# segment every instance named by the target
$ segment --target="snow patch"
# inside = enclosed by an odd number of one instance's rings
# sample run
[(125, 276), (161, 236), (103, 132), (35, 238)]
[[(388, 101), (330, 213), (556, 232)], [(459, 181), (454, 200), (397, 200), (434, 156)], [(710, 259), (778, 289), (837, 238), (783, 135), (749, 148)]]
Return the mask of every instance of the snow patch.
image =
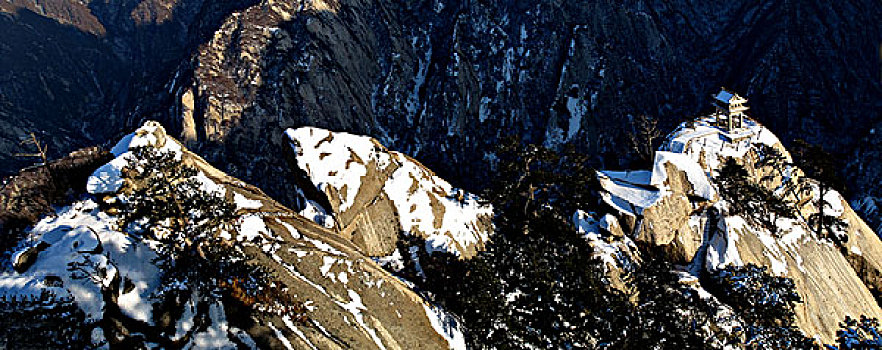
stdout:
[[(838, 217), (842, 215), (845, 210), (843, 204), (844, 200), (840, 194), (836, 191), (831, 189), (826, 192), (824, 196), (824, 214), (830, 216)], [(813, 198), (816, 203), (819, 196), (819, 191), (814, 191)]]
[(460, 326), (456, 319), (447, 313), (442, 309), (424, 303), (424, 308), (427, 316), (434, 330), (446, 340), (450, 349), (457, 350), (463, 350), (467, 349), (464, 337)]
[(734, 228), (745, 225), (742, 218), (734, 217), (722, 219), (718, 223), (718, 229), (717, 233), (713, 235), (708, 243), (706, 255), (706, 269), (709, 271), (716, 271), (731, 265), (735, 266), (739, 266), (743, 265), (737, 246), (737, 242), (739, 238), (738, 234)]
[(41, 298), (44, 293), (48, 293), (51, 298), (55, 300), (67, 300), (71, 298), (70, 293), (62, 287), (55, 287), (46, 285), (43, 276), (25, 275), (2, 275), (0, 278), (0, 295), (6, 300), (37, 300)]
[(361, 178), (367, 174), (366, 164), (374, 161), (379, 169), (385, 169), (390, 163), (390, 157), (383, 147), (368, 137), (339, 132), (335, 133), (330, 131), (311, 127), (304, 127), (297, 129), (287, 129), (286, 133), (295, 150), (298, 166), (305, 171), (318, 189), (328, 193), (330, 187), (337, 193), (340, 204), (339, 211), (345, 211), (353, 205), (361, 185)]
[(122, 169), (129, 164), (130, 153), (126, 153), (112, 160), (108, 163), (98, 168), (87, 180), (86, 189), (88, 193), (93, 194), (115, 193), (123, 186), (124, 182), (121, 175)]
[(283, 345), (287, 350), (295, 350), (291, 343), (279, 329), (275, 327), (272, 323), (268, 322), (266, 324), (274, 333), (276, 337)]
[(490, 101), (491, 101), (489, 97), (483, 96), (480, 101), (479, 114), (479, 122), (483, 123), (484, 122), (489, 118), (490, 114), (490, 110), (489, 105)]
[(586, 112), (587, 108), (582, 104), (580, 99), (572, 97), (568, 97), (567, 104), (567, 108), (569, 112), (570, 116), (566, 140), (568, 141), (572, 140), (577, 133), (581, 125), (582, 119)]
[(269, 231), (263, 219), (257, 215), (253, 214), (249, 214), (241, 217), (241, 221), (239, 235), (235, 238), (239, 241), (260, 243), (269, 233)]
[[(46, 217), (34, 225), (23, 242), (34, 244), (44, 242), (50, 246), (40, 253), (34, 263), (20, 276), (58, 276), (76, 303), (84, 312), (88, 320), (97, 320), (103, 317), (104, 304), (101, 289), (110, 287), (110, 282), (130, 280), (133, 288), (119, 297), (118, 303), (122, 312), (134, 318), (148, 323), (152, 323), (152, 294), (160, 286), (160, 269), (152, 263), (157, 257), (155, 252), (145, 243), (114, 229), (117, 220), (98, 210), (98, 204), (91, 200), (84, 200), (58, 210), (55, 216)], [(71, 270), (70, 263), (78, 264), (79, 268)]]
[(359, 294), (352, 290), (348, 290), (348, 295), (351, 300), (347, 303), (343, 304), (338, 302), (338, 305), (353, 315), (356, 321), (368, 334), (373, 341), (381, 350), (385, 350), (386, 348), (374, 329), (370, 328), (365, 322), (362, 312), (366, 309)]
[(300, 215), (305, 217), (326, 228), (333, 228), (335, 225), (335, 221), (332, 215), (327, 212), (324, 208), (314, 201), (312, 200), (305, 199), (305, 204), (304, 208), (299, 213)]
[[(477, 225), (485, 217), (492, 216), (492, 206), (481, 204), (477, 196), (454, 188), (447, 182), (399, 153), (392, 152), (393, 158), (399, 166), (385, 183), (383, 189), (393, 203), (399, 215), (402, 230), (412, 234), (418, 231), (426, 236), (426, 248), (429, 252), (436, 251), (446, 251), (460, 257), (464, 248), (489, 240), (489, 233)], [(440, 220), (440, 226), (435, 225)], [(439, 220), (438, 215), (442, 215)]]
[(229, 339), (228, 334), (229, 327), (226, 318), (222, 305), (218, 302), (210, 304), (209, 308), (210, 326), (205, 330), (195, 334), (188, 345), (183, 348), (186, 349), (237, 349), (237, 346)]
[[(133, 133), (125, 136), (110, 150), (117, 157), (110, 162), (98, 168), (89, 178), (86, 185), (87, 192), (91, 194), (100, 194), (115, 193), (121, 188), (124, 183), (121, 174), (122, 169), (126, 167), (133, 159), (131, 150), (138, 147), (156, 146), (159, 142), (156, 135), (165, 133), (161, 126), (155, 122), (148, 121)], [(182, 153), (182, 147), (176, 141), (169, 137), (165, 137), (163, 146), (157, 149), (161, 152), (172, 152), (178, 160)]]
[(317, 348), (313, 345), (302, 331), (291, 321), (288, 315), (283, 316), (283, 321), (288, 329), (295, 333), (302, 340), (308, 345), (310, 349), (317, 350)]
[(385, 268), (390, 269), (393, 271), (401, 271), (404, 267), (403, 257), (398, 249), (395, 249), (391, 255), (383, 257), (376, 257), (372, 258), (374, 261)]
[(629, 256), (631, 251), (636, 251), (636, 246), (630, 238), (626, 236), (616, 239), (601, 231), (602, 228), (608, 232), (618, 226), (620, 226), (616, 218), (610, 214), (606, 214), (599, 220), (595, 218), (595, 214), (578, 210), (573, 214), (572, 221), (576, 228), (578, 233), (582, 234), (594, 251), (594, 256), (600, 258), (604, 263), (604, 267), (607, 271), (612, 267), (628, 270), (633, 267), (633, 263)]
[[(601, 171), (597, 172), (599, 182), (605, 191), (601, 193), (602, 199), (608, 204), (622, 213), (628, 215), (642, 215), (643, 211), (660, 200), (668, 194), (664, 191), (639, 183), (633, 183), (612, 177)], [(621, 174), (620, 172), (615, 172), (614, 175)], [(638, 178), (644, 179), (642, 175)]]
[(615, 171), (611, 171), (605, 170), (602, 172), (611, 179), (618, 181), (626, 182), (634, 184), (650, 184), (652, 180), (653, 173), (649, 171), (643, 170)]
[(236, 205), (239, 210), (246, 209), (260, 209), (263, 205), (260, 200), (255, 200), (249, 199), (243, 195), (239, 193), (234, 193), (233, 198)]
[(687, 179), (692, 186), (692, 194), (708, 200), (713, 200), (716, 196), (716, 192), (707, 174), (696, 161), (684, 154), (675, 153), (663, 151), (658, 151), (655, 156), (654, 165), (651, 177), (650, 184), (660, 187), (664, 185), (668, 178), (667, 168), (664, 165), (669, 163), (686, 174)]
[(668, 138), (659, 150), (684, 154), (700, 165), (708, 173), (720, 168), (724, 160), (729, 157), (742, 158), (750, 151), (755, 149), (756, 145), (761, 144), (772, 146), (779, 144), (777, 137), (770, 131), (755, 121), (748, 118), (744, 119), (744, 127), (732, 130), (726, 130), (715, 125), (715, 117), (708, 116), (681, 124)]

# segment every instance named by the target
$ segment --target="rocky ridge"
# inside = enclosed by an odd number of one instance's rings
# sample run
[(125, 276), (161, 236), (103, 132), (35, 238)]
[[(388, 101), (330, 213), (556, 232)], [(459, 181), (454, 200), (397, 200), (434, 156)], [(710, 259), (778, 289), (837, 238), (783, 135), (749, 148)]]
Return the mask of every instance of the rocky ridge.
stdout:
[(344, 237), (350, 237), (367, 254), (374, 256), (388, 256), (395, 250), (399, 232), (424, 238), (427, 252), (441, 251), (466, 258), (474, 256), (490, 238), (491, 228), (492, 206), (481, 203), (477, 196), (455, 188), (415, 160), (401, 153), (388, 150), (376, 140), (366, 137), (307, 127), (287, 130), (297, 167), (307, 176), (306, 182), (314, 185), (325, 195), (315, 200), (329, 205), (327, 212), (333, 213), (338, 229)]
[[(299, 188), (301, 208), (292, 211), (265, 195), (262, 191), (220, 171), (170, 137), (158, 123), (150, 122), (123, 138), (110, 152), (116, 158), (95, 170), (84, 186), (97, 199), (82, 199), (40, 220), (19, 244), (9, 263), (17, 270), (0, 277), (0, 294), (10, 300), (50, 296), (46, 302), (83, 316), (83, 328), (72, 332), (95, 344), (119, 341), (166, 341), (195, 346), (241, 346), (313, 348), (455, 348), (464, 345), (458, 322), (414, 292), (414, 288), (377, 265), (395, 260), (397, 232), (424, 238), (427, 251), (440, 251), (468, 259), (488, 242), (492, 209), (481, 204), (474, 196), (456, 189), (420, 163), (367, 137), (309, 127), (289, 130), (284, 134), (289, 144), (282, 150), (299, 176), (286, 179)], [(682, 282), (714, 299), (702, 286), (704, 275), (732, 265), (758, 264), (769, 268), (770, 273), (791, 278), (804, 301), (795, 308), (798, 329), (826, 343), (832, 343), (840, 321), (846, 316), (882, 317), (876, 297), (880, 289), (882, 242), (836, 191), (826, 193), (827, 212), (848, 222), (847, 228), (838, 234), (849, 237), (841, 246), (816, 235), (805, 219), (816, 213), (817, 185), (806, 192), (784, 193), (799, 205), (796, 218), (776, 218), (774, 231), (749, 219), (749, 213), (731, 213), (732, 200), (722, 195), (718, 176), (725, 161), (732, 158), (745, 167), (753, 180), (777, 192), (790, 182), (799, 182), (803, 172), (791, 165), (781, 168), (759, 166), (765, 147), (777, 148), (787, 159), (791, 158), (775, 135), (754, 120), (747, 120), (745, 127), (729, 131), (716, 127), (711, 117), (685, 122), (667, 137), (650, 170), (597, 172), (602, 189), (600, 196), (609, 214), (577, 212), (572, 220), (606, 267), (610, 287), (629, 292), (627, 276), (646, 255), (659, 255), (681, 266)], [(177, 155), (182, 162), (198, 169), (201, 183), (236, 205), (237, 231), (226, 239), (254, 256), (255, 262), (274, 271), (294, 298), (304, 301), (308, 310), (306, 323), (283, 316), (249, 314), (222, 298), (211, 303), (207, 312), (208, 326), (194, 328), (187, 318), (198, 314), (194, 299), (182, 300), (179, 314), (153, 304), (159, 275), (150, 242), (119, 230), (112, 204), (131, 187), (121, 172), (131, 160), (133, 147), (152, 147)], [(68, 263), (86, 261), (103, 271), (98, 278), (84, 279)], [(723, 305), (716, 313), (721, 327), (732, 327), (739, 323)], [(169, 331), (157, 331), (155, 327), (171, 327)]]
[[(404, 282), (392, 276), (360, 251), (358, 246), (338, 234), (282, 206), (255, 188), (225, 174), (184, 148), (156, 123), (147, 124), (121, 140), (113, 150), (116, 159), (96, 170), (86, 188), (99, 199), (80, 200), (43, 219), (30, 229), (11, 260), (18, 271), (14, 276), (53, 276), (54, 286), (65, 290), (85, 314), (84, 332), (94, 345), (147, 342), (172, 343), (182, 346), (225, 348), (243, 346), (313, 348), (368, 348), (391, 349), (429, 348), (458, 348), (463, 345), (456, 321), (412, 291)], [(209, 305), (207, 326), (194, 327), (193, 317), (198, 314), (195, 299), (184, 300), (179, 312), (155, 304), (154, 293), (169, 286), (158, 285), (160, 272), (150, 240), (121, 231), (109, 206), (132, 185), (119, 176), (126, 163), (136, 161), (129, 150), (133, 147), (152, 147), (177, 155), (183, 162), (199, 170), (197, 177), (205, 187), (236, 204), (237, 228), (227, 241), (254, 256), (255, 263), (271, 270), (294, 299), (304, 303), (308, 320), (302, 322), (271, 314), (250, 314), (227, 299), (216, 299)], [(98, 270), (85, 279), (79, 269), (69, 269), (67, 264), (83, 261)], [(0, 288), (7, 294), (22, 291), (9, 276), (0, 280)]]
[(714, 190), (720, 186), (717, 177), (724, 161), (734, 159), (747, 169), (754, 181), (780, 193), (787, 182), (797, 183), (804, 174), (793, 165), (783, 169), (757, 166), (763, 146), (773, 147), (790, 159), (789, 155), (776, 136), (755, 121), (749, 120), (746, 127), (730, 131), (715, 126), (712, 118), (701, 118), (683, 124), (669, 136), (657, 154), (653, 171), (601, 171), (600, 175), (604, 200), (615, 213), (599, 221), (583, 214), (574, 218), (588, 235), (613, 272), (613, 277), (628, 271), (630, 265), (638, 260), (633, 257), (659, 250), (668, 259), (684, 266), (684, 282), (693, 283), (699, 288), (702, 276), (727, 266), (753, 264), (768, 267), (773, 274), (792, 278), (803, 301), (796, 309), (797, 326), (805, 333), (831, 344), (841, 320), (848, 316), (882, 317), (877, 299), (879, 284), (878, 252), (882, 245), (876, 233), (870, 229), (839, 194), (833, 191), (826, 194), (827, 212), (847, 222), (847, 230), (837, 233), (848, 237), (847, 241), (839, 245), (816, 235), (805, 219), (818, 212), (816, 186), (808, 193), (783, 193), (797, 203), (799, 213), (794, 219), (776, 218), (774, 231), (754, 222), (741, 214), (730, 213), (731, 199), (721, 198)]
[[(674, 127), (682, 116), (703, 112), (707, 94), (723, 84), (750, 96), (757, 117), (787, 142), (797, 137), (827, 145), (828, 150), (843, 154), (861, 152), (872, 145), (872, 126), (879, 123), (878, 106), (880, 91), (877, 56), (879, 4), (870, 0), (749, 3), (666, 2), (641, 0), (587, 4), (530, 2), (481, 3), (440, 0), (399, 3), (384, 1), (116, 1), (112, 2), (45, 0), (0, 3), (0, 24), (8, 34), (0, 44), (0, 64), (13, 68), (0, 74), (0, 115), (6, 125), (0, 137), (0, 169), (9, 174), (26, 163), (8, 156), (17, 150), (19, 137), (36, 130), (57, 154), (117, 137), (121, 129), (133, 130), (145, 119), (157, 119), (196, 152), (289, 205), (298, 188), (284, 182), (266, 180), (289, 169), (275, 151), (287, 143), (280, 130), (307, 125), (369, 135), (420, 160), (460, 186), (477, 187), (493, 158), (492, 147), (503, 133), (517, 134), (532, 142), (551, 146), (570, 141), (594, 155), (596, 166), (609, 168), (629, 165), (615, 151), (622, 148), (632, 120), (641, 113), (659, 118), (662, 128)], [(858, 200), (879, 194), (870, 178), (879, 173), (868, 157), (856, 157), (847, 176)]]

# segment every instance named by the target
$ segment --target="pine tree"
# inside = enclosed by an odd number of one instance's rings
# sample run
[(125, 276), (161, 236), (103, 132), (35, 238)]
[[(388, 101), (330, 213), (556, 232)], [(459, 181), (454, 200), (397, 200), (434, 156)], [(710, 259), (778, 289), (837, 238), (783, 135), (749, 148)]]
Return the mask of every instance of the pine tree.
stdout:
[[(465, 281), (461, 313), (469, 326), (472, 343), (476, 348), (567, 348), (605, 347), (618, 342), (627, 328), (630, 310), (624, 296), (607, 290), (602, 280), (602, 265), (596, 261), (587, 242), (564, 221), (551, 215), (538, 214), (527, 223), (519, 222), (497, 227), (496, 235), (487, 250), (474, 259)], [(523, 227), (527, 227), (528, 234), (523, 234)]]
[(680, 283), (679, 276), (674, 273), (674, 268), (669, 262), (659, 259), (652, 259), (643, 262), (631, 279), (638, 293), (638, 300), (634, 308), (635, 318), (634, 329), (626, 341), (628, 347), (648, 349), (705, 349), (714, 348), (727, 342), (723, 333), (714, 331), (713, 320), (709, 312), (714, 308), (700, 297), (696, 291)]
[(122, 207), (120, 211), (120, 227), (157, 243), (153, 245), (158, 255), (157, 264), (164, 268), (163, 280), (165, 286), (184, 286), (185, 290), (162, 290), (174, 294), (183, 292), (196, 293), (204, 299), (221, 290), (238, 293), (241, 300), (266, 300), (266, 295), (275, 284), (266, 269), (250, 262), (251, 258), (241, 250), (222, 238), (222, 233), (234, 234), (237, 228), (235, 224), (235, 205), (226, 199), (221, 192), (209, 192), (197, 175), (197, 170), (182, 163), (180, 156), (172, 152), (162, 152), (151, 146), (132, 149), (133, 159), (121, 172), (132, 183), (131, 192), (122, 196)]
[[(809, 218), (809, 225), (814, 228), (815, 233), (820, 237), (827, 238), (840, 245), (848, 240), (848, 236), (843, 233), (848, 226), (846, 222), (833, 215), (828, 215), (827, 209), (833, 205), (826, 200), (827, 194), (834, 189), (844, 190), (844, 184), (836, 171), (836, 158), (819, 146), (811, 144), (803, 140), (796, 140), (792, 149), (798, 166), (804, 171), (809, 178), (814, 179), (818, 188), (818, 195), (815, 205), (818, 209), (817, 213), (812, 214)], [(802, 186), (810, 188), (814, 184), (807, 178), (802, 178)]]
[[(594, 172), (587, 164), (587, 159), (569, 147), (560, 153), (535, 145), (522, 145), (518, 139), (509, 139), (498, 148), (497, 180), (484, 195), (494, 206), (494, 237), (485, 250), (469, 261), (452, 263), (442, 255), (429, 255), (420, 249), (416, 254), (427, 278), (417, 283), (435, 294), (446, 308), (464, 319), (470, 346), (479, 349), (565, 348), (608, 348), (619, 342), (629, 327), (630, 307), (623, 295), (609, 291), (603, 280), (603, 271), (586, 240), (577, 232), (570, 221), (572, 212), (577, 208), (587, 209), (595, 206), (596, 196), (592, 195)], [(451, 283), (451, 278), (458, 279), (458, 283)]]
[(782, 180), (780, 198), (786, 198), (791, 195), (795, 197), (798, 196), (799, 186), (798, 182), (794, 181), (786, 172), (796, 165), (786, 157), (783, 152), (777, 148), (761, 143), (755, 145), (758, 158), (754, 165), (755, 169), (769, 169), (772, 171), (760, 179), (760, 185), (778, 179)]
[(882, 336), (879, 332), (879, 321), (875, 318), (871, 318), (861, 315), (859, 320), (854, 319), (847, 315), (843, 322), (840, 322), (840, 330), (837, 331), (837, 343), (838, 347), (832, 347), (830, 348), (842, 350), (863, 349), (882, 349)]
[(793, 281), (789, 278), (773, 276), (766, 272), (768, 268), (750, 264), (744, 266), (730, 266), (713, 274), (707, 284), (709, 290), (725, 303), (733, 307), (746, 322), (743, 345), (752, 349), (816, 349), (817, 345), (812, 339), (807, 337), (794, 326), (795, 318), (794, 308), (796, 304), (803, 301), (796, 291)]
[[(539, 206), (555, 206), (560, 213), (570, 213), (578, 209), (592, 209), (596, 207), (597, 197), (596, 192), (599, 187), (595, 170), (589, 166), (588, 156), (578, 152), (574, 146), (568, 144), (559, 152), (534, 144), (522, 144), (521, 140), (513, 137), (503, 140), (498, 147), (496, 153), (499, 160), (496, 168), (497, 176), (482, 196), (497, 208), (513, 209), (520, 208), (523, 215), (540, 213)], [(504, 220), (506, 215), (499, 218)]]
[(741, 215), (749, 221), (760, 224), (773, 232), (777, 230), (776, 220), (781, 217), (791, 218), (795, 216), (795, 209), (788, 203), (766, 188), (752, 181), (746, 169), (736, 161), (730, 158), (725, 162), (716, 179), (719, 186), (721, 196), (728, 201), (732, 215)]

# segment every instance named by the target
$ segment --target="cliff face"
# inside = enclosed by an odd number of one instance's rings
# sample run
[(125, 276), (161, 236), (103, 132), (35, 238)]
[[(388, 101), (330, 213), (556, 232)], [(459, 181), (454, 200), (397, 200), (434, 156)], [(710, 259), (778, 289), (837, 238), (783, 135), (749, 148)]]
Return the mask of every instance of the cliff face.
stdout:
[(137, 127), (142, 120), (133, 116), (135, 111), (167, 111), (170, 104), (166, 85), (175, 80), (176, 69), (186, 61), (195, 46), (203, 41), (232, 10), (253, 3), (246, 1), (178, 1), (174, 0), (138, 1), (71, 1), (67, 0), (15, 1), (0, 3), (0, 30), (5, 34), (0, 41), (0, 91), (0, 122), (4, 126), (0, 132), (0, 173), (7, 175), (28, 164), (26, 160), (16, 158), (11, 155), (22, 150), (17, 141), (29, 132), (36, 132), (40, 139), (49, 144), (52, 157), (59, 157), (78, 148), (103, 143), (116, 138)]
[(882, 184), (882, 164), (873, 160), (882, 158), (882, 140), (877, 136), (882, 130), (882, 123), (877, 123), (869, 128), (868, 134), (862, 137), (858, 148), (849, 154), (850, 158), (846, 172), (854, 174), (861, 174), (855, 180), (857, 188), (859, 188), (851, 203), (877, 232), (882, 231)]
[[(797, 326), (809, 336), (817, 336), (826, 343), (831, 343), (842, 319), (859, 315), (882, 315), (875, 295), (879, 293), (879, 250), (882, 246), (878, 237), (835, 191), (825, 193), (825, 213), (846, 221), (848, 227), (835, 233), (848, 240), (840, 245), (819, 234), (809, 219), (818, 213), (818, 187), (811, 185), (808, 190), (790, 191), (793, 184), (806, 183), (801, 170), (791, 165), (770, 166), (760, 161), (769, 155), (768, 148), (779, 150), (786, 161), (791, 157), (773, 133), (750, 119), (745, 128), (728, 131), (713, 125), (713, 118), (702, 118), (683, 124), (669, 136), (656, 156), (654, 171), (601, 172), (605, 201), (618, 212), (618, 220), (637, 244), (644, 249), (662, 252), (669, 260), (688, 266), (686, 270), (698, 280), (704, 274), (732, 265), (754, 264), (768, 267), (773, 274), (792, 278), (803, 302), (796, 307)], [(719, 194), (722, 165), (731, 158), (748, 170), (750, 180), (793, 202), (794, 218), (772, 217), (772, 225), (765, 225), (754, 218), (766, 215), (750, 198), (727, 198)], [(745, 211), (735, 210), (735, 205), (746, 205), (753, 209)], [(631, 254), (632, 249), (616, 248), (619, 252)], [(612, 264), (622, 270), (624, 264)]]
[[(501, 135), (518, 134), (531, 141), (553, 145), (570, 140), (599, 155), (617, 146), (612, 142), (627, 122), (624, 114), (648, 112), (663, 101), (678, 100), (695, 73), (683, 70), (676, 49), (667, 42), (649, 18), (609, 5), (541, 5), (430, 3), (391, 4), (366, 1), (298, 5), (284, 2), (266, 2), (232, 16), (207, 44), (200, 46), (192, 85), (182, 87), (181, 97), (192, 93), (205, 109), (182, 117), (184, 125), (195, 119), (195, 130), (189, 132), (207, 145), (199, 150), (237, 164), (283, 145), (283, 141), (274, 136), (256, 143), (254, 137), (282, 127), (309, 125), (375, 136), (385, 144), (431, 164), (458, 164), (446, 169), (456, 178), (475, 179), (486, 167), (485, 158), (492, 159), (492, 147)], [(274, 171), (272, 159), (247, 167), (257, 178)], [(638, 88), (621, 85), (625, 77), (639, 75), (651, 77)], [(266, 184), (271, 194), (285, 191), (273, 184)], [(658, 53), (650, 57), (635, 54), (642, 49)], [(641, 87), (665, 93), (640, 93)], [(226, 154), (231, 145), (242, 152)], [(429, 149), (450, 150), (446, 152), (424, 152)]]
[[(531, 141), (553, 145), (569, 141), (596, 155), (597, 166), (614, 167), (630, 162), (617, 154), (633, 116), (645, 114), (659, 118), (663, 128), (673, 127), (683, 115), (696, 115), (705, 108), (707, 94), (725, 84), (751, 98), (755, 116), (784, 139), (805, 138), (841, 153), (853, 152), (879, 118), (877, 102), (880, 98), (879, 74), (877, 44), (882, 38), (875, 23), (882, 13), (878, 1), (856, 0), (835, 3), (783, 1), (757, 3), (641, 0), (592, 3), (418, 1), (403, 3), (383, 1), (150, 1), (78, 2), (55, 0), (30, 2), (14, 1), (0, 5), (6, 36), (0, 40), (4, 66), (11, 67), (0, 80), (0, 113), (8, 123), (0, 149), (15, 150), (15, 139), (28, 130), (41, 131), (54, 150), (63, 151), (117, 137), (119, 128), (132, 129), (145, 119), (157, 119), (200, 154), (287, 202), (297, 191), (290, 185), (264, 180), (285, 169), (285, 162), (272, 152), (286, 145), (281, 129), (308, 125), (369, 135), (430, 165), (455, 182), (478, 186), (497, 138), (503, 134), (518, 134)], [(870, 192), (872, 186), (848, 171), (856, 193)], [(13, 169), (21, 164), (3, 155), (3, 168)], [(856, 159), (855, 167), (872, 168), (871, 161)]]
[[(854, 134), (835, 130), (858, 130), (880, 117), (865, 101), (879, 100), (879, 82), (859, 77), (878, 75), (874, 46), (881, 33), (860, 34), (879, 12), (878, 4), (857, 1), (839, 4), (829, 11), (819, 4), (772, 3), (754, 4), (685, 2), (681, 4), (635, 1), (622, 4), (466, 3), (441, 1), (394, 4), (377, 1), (356, 1), (297, 3), (266, 1), (232, 15), (194, 57), (193, 80), (176, 90), (182, 102), (194, 96), (198, 106), (192, 114), (184, 113), (180, 119), (208, 157), (232, 163), (230, 170), (248, 179), (259, 179), (278, 170), (279, 161), (265, 155), (284, 144), (284, 140), (269, 131), (306, 125), (369, 135), (442, 171), (445, 177), (478, 184), (500, 135), (517, 134), (529, 141), (553, 146), (569, 141), (596, 156), (595, 163), (606, 166), (627, 165), (614, 150), (625, 145), (623, 137), (633, 116), (644, 114), (659, 117), (663, 128), (673, 127), (683, 115), (695, 115), (706, 106), (707, 94), (723, 84), (753, 97), (754, 117), (764, 121), (786, 140), (799, 137), (827, 144), (831, 151), (844, 152), (856, 146)], [(259, 183), (274, 195), (289, 191), (279, 185)], [(839, 81), (849, 82), (848, 92), (832, 88)], [(808, 70), (825, 76), (806, 76)], [(856, 23), (845, 20), (855, 13)], [(834, 63), (843, 58), (848, 64)]]

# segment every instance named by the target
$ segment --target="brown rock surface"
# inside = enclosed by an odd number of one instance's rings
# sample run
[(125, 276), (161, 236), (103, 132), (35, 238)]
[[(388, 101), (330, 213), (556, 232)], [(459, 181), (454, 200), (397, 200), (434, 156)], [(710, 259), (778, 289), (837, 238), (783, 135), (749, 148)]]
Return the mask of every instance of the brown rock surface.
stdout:
[[(796, 308), (796, 325), (809, 336), (817, 336), (825, 343), (833, 343), (841, 321), (847, 316), (882, 317), (882, 311), (873, 293), (879, 293), (882, 262), (882, 243), (843, 199), (833, 207), (843, 207), (840, 217), (849, 222), (848, 242), (840, 248), (830, 241), (818, 238), (806, 224), (805, 218), (818, 211), (811, 200), (812, 191), (783, 194), (800, 204), (799, 215), (793, 220), (778, 220), (776, 233), (728, 212), (728, 200), (740, 200), (736, 198), (715, 198), (709, 201), (694, 195), (695, 188), (687, 175), (669, 163), (665, 165), (666, 179), (657, 190), (651, 186), (609, 187), (614, 182), (605, 182), (608, 190), (633, 203), (645, 198), (655, 198), (649, 205), (629, 211), (619, 205), (621, 218), (635, 217), (638, 221), (633, 234), (636, 241), (662, 250), (672, 262), (685, 263), (694, 259), (693, 263), (711, 272), (728, 265), (755, 264), (768, 267), (770, 273), (790, 277), (803, 300)], [(699, 119), (674, 133), (663, 150), (687, 155), (707, 173), (714, 174), (730, 156), (745, 166), (753, 181), (763, 184), (773, 191), (782, 185), (784, 172), (790, 173), (790, 181), (798, 181), (804, 174), (797, 168), (783, 169), (756, 168), (759, 143), (782, 150), (788, 160), (790, 155), (769, 131), (753, 121), (745, 128), (729, 132), (709, 127), (705, 120)], [(723, 221), (712, 220), (719, 212)]]
[[(183, 163), (196, 168), (216, 184), (224, 188), (226, 197), (232, 201), (236, 197), (244, 197), (250, 205), (238, 208), (239, 221), (259, 222), (257, 231), (243, 225), (239, 233), (250, 238), (232, 237), (233, 244), (241, 244), (245, 251), (251, 253), (253, 263), (268, 269), (275, 275), (294, 299), (306, 303), (308, 320), (303, 324), (291, 322), (280, 317), (253, 313), (249, 319), (230, 319), (231, 325), (242, 327), (260, 346), (274, 348), (282, 346), (282, 341), (289, 342), (296, 348), (349, 349), (437, 349), (448, 348), (447, 340), (437, 332), (430, 318), (429, 305), (403, 282), (385, 271), (361, 251), (361, 247), (334, 231), (323, 227), (274, 201), (257, 188), (221, 172), (190, 151), (181, 149)], [(179, 142), (157, 131), (159, 138), (156, 143)], [(236, 311), (235, 307), (226, 304), (227, 313)]]
[(39, 217), (52, 211), (52, 205), (56, 204), (67, 196), (69, 192), (82, 192), (87, 178), (98, 167), (110, 160), (112, 156), (108, 151), (93, 146), (74, 152), (63, 158), (51, 161), (45, 166), (34, 166), (24, 169), (17, 175), (4, 179), (3, 186), (0, 190), (0, 231), (5, 235), (14, 235), (0, 239), (0, 251), (7, 249), (17, 242), (15, 231), (22, 229), (26, 226), (34, 223)]
[(316, 128), (302, 128), (288, 131), (294, 152), (292, 165), (297, 167), (294, 173), (306, 178), (294, 181), (316, 189), (303, 190), (307, 196), (317, 196), (318, 203), (327, 203), (341, 235), (354, 241), (366, 255), (385, 256), (392, 253), (401, 232), (412, 234), (431, 242), (434, 248), (467, 258), (475, 255), (484, 245), (489, 237), (492, 208), (479, 203), (476, 197), (452, 186), (414, 159), (400, 153), (391, 151), (372, 138)]

